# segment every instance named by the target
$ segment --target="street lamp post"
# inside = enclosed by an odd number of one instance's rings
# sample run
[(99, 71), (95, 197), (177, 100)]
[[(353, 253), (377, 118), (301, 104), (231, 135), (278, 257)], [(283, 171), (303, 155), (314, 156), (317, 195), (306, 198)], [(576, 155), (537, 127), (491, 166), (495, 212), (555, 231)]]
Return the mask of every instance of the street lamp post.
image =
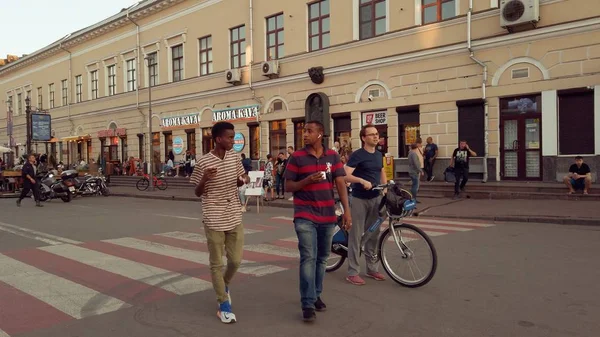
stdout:
[(148, 56), (144, 58), (147, 60), (148, 68), (148, 119), (148, 123), (149, 137), (148, 135), (149, 143), (149, 182), (152, 189), (150, 190), (155, 191), (153, 180), (153, 142), (152, 119), (152, 97), (151, 95), (152, 81), (154, 74), (150, 74), (150, 71), (155, 71), (153, 66), (154, 62), (154, 56)]
[(31, 100), (29, 96), (27, 96), (25, 100), (26, 104), (26, 128), (27, 126), (26, 135), (26, 152), (28, 155), (31, 154), (31, 108), (30, 104)]

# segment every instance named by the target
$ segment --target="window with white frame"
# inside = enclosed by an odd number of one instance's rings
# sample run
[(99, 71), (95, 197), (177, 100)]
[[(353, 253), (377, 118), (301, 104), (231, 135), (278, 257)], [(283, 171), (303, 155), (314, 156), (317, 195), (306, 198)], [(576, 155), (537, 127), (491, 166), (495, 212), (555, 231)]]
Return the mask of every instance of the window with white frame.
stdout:
[(97, 70), (90, 72), (90, 76), (91, 82), (90, 81), (91, 87), (91, 99), (97, 99), (98, 97), (98, 72)]
[(62, 106), (66, 106), (68, 103), (68, 82), (66, 79), (61, 81), (62, 97)]
[(212, 36), (207, 36), (199, 39), (199, 44), (200, 66), (200, 75), (207, 75), (213, 72), (212, 44)]
[(422, 16), (423, 24), (427, 24), (441, 21), (455, 17), (457, 15), (456, 10), (456, 0), (422, 0)]
[(238, 68), (242, 67), (246, 65), (246, 44), (245, 25), (243, 25), (230, 29), (230, 48), (231, 62), (230, 64), (231, 68)]
[(315, 2), (308, 5), (309, 19), (308, 26), (309, 24), (309, 51), (314, 51), (329, 47), (330, 45), (330, 17), (329, 0), (320, 0), (322, 1)]
[(22, 102), (22, 95), (23, 94), (19, 93), (17, 95), (17, 113), (18, 115), (22, 115), (23, 111)]
[(55, 107), (55, 90), (54, 83), (50, 83), (48, 88), (49, 90), (49, 108), (51, 108), (51, 109)]
[(108, 83), (107, 81), (108, 87), (108, 96), (111, 96), (116, 94), (116, 69), (115, 65), (112, 65), (107, 67), (107, 77)]
[(127, 75), (126, 79), (127, 83), (127, 90), (128, 92), (137, 90), (136, 89), (136, 72), (135, 59), (131, 59), (126, 61), (126, 69)]
[(183, 45), (181, 44), (171, 48), (172, 56), (172, 81), (175, 82), (183, 80), (184, 59), (183, 54)]
[(82, 75), (79, 75), (75, 77), (75, 81), (76, 97), (76, 103), (78, 103), (82, 102)]
[(158, 56), (157, 52), (154, 52), (147, 55), (148, 63), (148, 85), (151, 86), (156, 86), (158, 83)]
[(359, 37), (361, 40), (371, 38), (386, 33), (386, 16), (387, 12), (386, 5), (386, 0), (360, 0), (359, 9)]
[(42, 87), (38, 87), (37, 90), (37, 97), (38, 109), (42, 110), (43, 108), (43, 91)]
[(267, 30), (266, 34), (267, 44), (267, 60), (273, 60), (278, 59), (284, 57), (284, 17), (283, 13), (280, 13), (267, 18), (266, 17), (267, 25)]

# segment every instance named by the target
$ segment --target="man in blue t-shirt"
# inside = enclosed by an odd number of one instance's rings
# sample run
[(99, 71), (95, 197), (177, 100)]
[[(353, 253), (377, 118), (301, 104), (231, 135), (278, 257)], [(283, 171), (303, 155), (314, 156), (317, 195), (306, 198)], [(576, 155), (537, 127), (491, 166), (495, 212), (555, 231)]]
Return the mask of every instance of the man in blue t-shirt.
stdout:
[[(345, 166), (346, 174), (346, 181), (352, 183), (351, 214), (355, 225), (349, 230), (348, 249), (348, 272), (347, 281), (356, 285), (362, 285), (366, 282), (359, 276), (360, 270), (359, 258), (360, 254), (360, 242), (362, 234), (374, 223), (378, 216), (379, 204), (382, 198), (378, 190), (371, 190), (373, 186), (386, 183), (387, 179), (383, 167), (383, 156), (381, 152), (376, 150), (379, 140), (378, 130), (373, 125), (366, 125), (361, 128), (360, 136), (364, 146), (353, 153)], [(377, 242), (379, 235), (375, 234), (365, 243), (365, 256), (367, 264), (367, 271), (366, 276), (380, 281), (385, 280), (384, 276), (378, 272), (378, 264), (369, 258), (376, 255)]]
[(438, 147), (433, 141), (432, 137), (428, 137), (426, 141), (427, 143), (425, 150), (424, 166), (427, 177), (427, 181), (433, 181), (434, 177), (433, 173), (433, 169), (436, 159), (438, 155)]

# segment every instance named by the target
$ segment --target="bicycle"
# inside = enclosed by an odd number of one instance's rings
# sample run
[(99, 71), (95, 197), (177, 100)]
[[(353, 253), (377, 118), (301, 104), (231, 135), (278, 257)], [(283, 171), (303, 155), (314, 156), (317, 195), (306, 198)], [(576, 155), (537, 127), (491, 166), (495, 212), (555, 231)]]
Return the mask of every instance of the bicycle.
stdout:
[[(164, 174), (161, 173), (157, 178), (157, 175), (153, 176), (153, 186), (159, 189), (160, 190), (166, 190), (168, 186), (167, 182), (164, 178)], [(147, 190), (150, 184), (149, 181), (149, 175), (144, 173), (142, 178), (136, 183), (136, 188), (141, 191), (143, 191)]]
[[(364, 251), (367, 240), (376, 233), (387, 217), (389, 226), (381, 233), (378, 242), (375, 256), (368, 256), (374, 263), (381, 261), (383, 267), (387, 274), (396, 282), (403, 286), (411, 288), (421, 287), (429, 282), (433, 277), (437, 268), (437, 252), (429, 236), (423, 230), (413, 225), (400, 222), (403, 218), (411, 216), (416, 208), (416, 202), (409, 191), (391, 181), (387, 184), (378, 185), (372, 189), (382, 191), (388, 187), (388, 191), (383, 196), (379, 206), (379, 216), (371, 226), (363, 233), (360, 243), (360, 256), (367, 255)], [(332, 254), (326, 267), (326, 272), (333, 272), (340, 268), (344, 263), (348, 255), (348, 232), (343, 229), (341, 218), (344, 210), (338, 197), (336, 201), (336, 214), (338, 218), (331, 249)], [(409, 273), (415, 280), (409, 280), (403, 277), (392, 267), (391, 258), (392, 251), (396, 251), (396, 247), (400, 252), (401, 261), (408, 262)], [(419, 268), (416, 264), (416, 259), (421, 251), (409, 247), (407, 243), (416, 243), (421, 238), (426, 243), (422, 254), (430, 260), (430, 266), (426, 268)], [(402, 205), (392, 205), (387, 201), (390, 197), (390, 202), (398, 200), (398, 194), (402, 197)], [(388, 241), (395, 243), (390, 252), (386, 250)], [(338, 256), (340, 260), (328, 264)], [(389, 195), (394, 192), (396, 196)], [(418, 278), (414, 273), (420, 274)]]

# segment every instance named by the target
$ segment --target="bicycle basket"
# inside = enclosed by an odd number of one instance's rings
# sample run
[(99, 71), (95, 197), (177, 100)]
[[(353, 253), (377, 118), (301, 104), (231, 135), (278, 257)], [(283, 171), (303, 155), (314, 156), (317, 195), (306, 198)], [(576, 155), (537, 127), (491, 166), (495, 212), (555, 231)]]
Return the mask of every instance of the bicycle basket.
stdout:
[(411, 215), (416, 208), (416, 203), (413, 199), (412, 194), (407, 190), (398, 185), (394, 185), (389, 187), (386, 195), (386, 201), (387, 211), (390, 216), (399, 217), (406, 217)]

